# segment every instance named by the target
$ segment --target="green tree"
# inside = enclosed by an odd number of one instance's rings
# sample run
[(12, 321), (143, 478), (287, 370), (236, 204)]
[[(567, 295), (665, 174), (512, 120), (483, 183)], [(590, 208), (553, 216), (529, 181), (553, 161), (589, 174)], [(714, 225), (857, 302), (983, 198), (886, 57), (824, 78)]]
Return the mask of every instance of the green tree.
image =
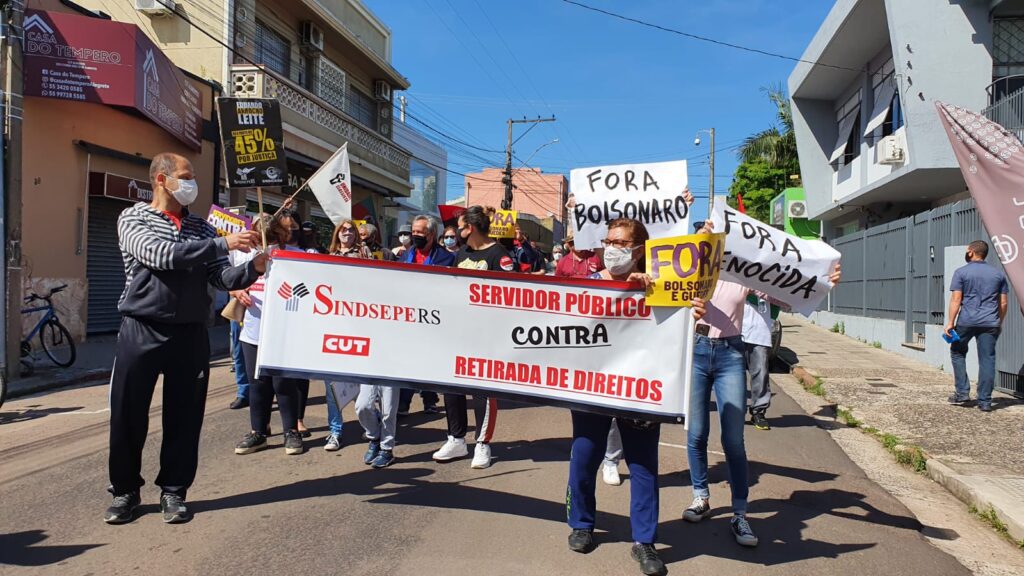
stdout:
[(789, 186), (799, 184), (799, 180), (790, 180), (791, 175), (799, 175), (799, 162), (790, 101), (780, 84), (760, 89), (776, 107), (776, 124), (767, 129), (747, 137), (738, 151), (739, 165), (734, 176), (734, 182), (730, 189), (729, 204), (736, 207), (736, 195), (741, 194), (748, 213), (757, 218), (767, 222), (770, 212), (769, 204), (773, 197)]

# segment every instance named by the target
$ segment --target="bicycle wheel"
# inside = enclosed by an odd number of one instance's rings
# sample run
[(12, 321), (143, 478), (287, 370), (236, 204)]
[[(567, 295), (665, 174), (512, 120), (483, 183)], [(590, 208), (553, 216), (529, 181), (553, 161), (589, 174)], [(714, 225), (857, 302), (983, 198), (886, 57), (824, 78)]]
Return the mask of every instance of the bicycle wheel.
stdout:
[(54, 319), (47, 323), (40, 332), (40, 339), (43, 350), (53, 363), (61, 367), (70, 367), (76, 359), (76, 350), (74, 342), (69, 332), (58, 320)]

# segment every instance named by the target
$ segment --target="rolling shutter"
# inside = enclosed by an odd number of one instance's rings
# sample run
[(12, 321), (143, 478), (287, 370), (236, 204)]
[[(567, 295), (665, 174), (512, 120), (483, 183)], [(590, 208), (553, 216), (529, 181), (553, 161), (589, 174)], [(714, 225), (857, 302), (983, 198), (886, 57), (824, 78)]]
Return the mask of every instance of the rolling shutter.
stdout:
[(87, 253), (88, 305), (87, 335), (118, 332), (122, 316), (116, 307), (125, 285), (124, 265), (118, 243), (117, 228), (117, 220), (122, 211), (132, 205), (126, 202), (99, 197), (89, 197), (89, 206)]

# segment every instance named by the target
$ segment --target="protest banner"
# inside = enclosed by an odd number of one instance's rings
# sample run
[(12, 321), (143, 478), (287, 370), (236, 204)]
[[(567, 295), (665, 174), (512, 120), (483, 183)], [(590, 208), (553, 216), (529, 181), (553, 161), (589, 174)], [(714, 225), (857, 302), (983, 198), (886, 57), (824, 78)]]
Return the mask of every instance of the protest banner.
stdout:
[(814, 311), (832, 287), (829, 276), (842, 255), (833, 248), (820, 240), (805, 240), (786, 233), (743, 214), (722, 203), (716, 203), (711, 216), (715, 231), (726, 233), (724, 256), (720, 278), (765, 293), (771, 298), (786, 305), (796, 312), (807, 315)]
[(287, 181), (287, 169), (283, 139), (283, 131), (279, 103), (275, 99), (241, 98), (217, 97), (217, 108), (221, 131), (221, 139), (229, 188), (277, 187), (284, 186)]
[(570, 172), (570, 187), (576, 205), (572, 208), (572, 225), (575, 232), (575, 244), (578, 249), (585, 250), (600, 248), (607, 231), (607, 222), (622, 217), (637, 219), (644, 224), (652, 239), (686, 235), (689, 231), (689, 209), (681, 194), (687, 185), (687, 161), (669, 162), (596, 167), (575, 169)]
[(496, 239), (511, 238), (516, 238), (515, 227), (518, 217), (518, 211), (506, 210), (496, 210), (494, 217), (492, 219), (489, 231), (489, 236)]
[(646, 241), (646, 272), (653, 280), (653, 284), (648, 288), (646, 302), (648, 306), (691, 307), (693, 298), (708, 300), (712, 294), (720, 273), (726, 234), (696, 234)]
[(625, 283), (451, 269), (300, 253), (276, 251), (264, 302), (257, 374), (314, 379), (356, 378), (382, 384), (510, 398), (647, 420), (678, 422), (684, 420), (688, 401), (693, 338), (692, 311), (679, 308), (651, 308), (644, 303), (643, 294)]
[(338, 225), (341, 221), (352, 218), (352, 196), (350, 162), (346, 142), (306, 181), (306, 185), (314, 194), (323, 210), (334, 224)]
[(250, 229), (252, 223), (251, 218), (243, 215), (239, 215), (217, 205), (213, 204), (210, 209), (207, 220), (216, 230), (219, 236), (225, 236)]

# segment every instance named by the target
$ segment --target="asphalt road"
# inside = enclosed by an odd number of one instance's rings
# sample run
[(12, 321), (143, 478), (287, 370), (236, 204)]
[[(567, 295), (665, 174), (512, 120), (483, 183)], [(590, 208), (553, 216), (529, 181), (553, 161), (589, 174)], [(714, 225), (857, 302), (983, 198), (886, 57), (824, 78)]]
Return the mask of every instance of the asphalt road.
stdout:
[[(100, 518), (110, 499), (106, 492), (107, 388), (99, 385), (9, 401), (0, 412), (0, 574), (240, 574), (455, 575), (640, 574), (629, 555), (628, 482), (618, 488), (599, 484), (599, 547), (586, 557), (567, 550), (564, 498), (571, 430), (567, 412), (559, 409), (502, 404), (493, 451), (496, 461), (489, 470), (470, 470), (468, 460), (437, 466), (429, 457), (444, 439), (444, 418), (416, 413), (401, 422), (396, 465), (384, 470), (371, 470), (360, 462), (364, 448), (351, 406), (346, 408), (344, 448), (335, 454), (322, 451), (326, 425), (322, 385), (314, 381), (306, 423), (315, 431), (303, 456), (285, 456), (279, 433), (271, 438), (272, 449), (248, 456), (234, 456), (232, 448), (248, 428), (248, 412), (226, 410), (233, 393), (232, 376), (222, 361), (213, 371), (197, 481), (188, 498), (196, 516), (191, 523), (174, 526), (161, 523), (155, 486), (143, 487), (144, 514), (128, 526), (107, 526)], [(672, 574), (784, 574), (788, 576), (834, 574), (945, 576), (970, 573), (952, 557), (932, 546), (919, 533), (922, 527), (904, 506), (866, 477), (790, 398), (779, 392), (771, 409), (773, 431), (746, 430), (751, 473), (750, 519), (762, 542), (756, 550), (738, 547), (729, 533), (727, 472), (713, 428), (711, 459), (713, 518), (694, 526), (679, 517), (691, 498), (681, 426), (663, 426), (661, 454), (661, 522), (658, 547)], [(150, 481), (156, 474), (160, 413), (155, 401), (143, 474)], [(273, 431), (281, 432), (275, 413)]]

